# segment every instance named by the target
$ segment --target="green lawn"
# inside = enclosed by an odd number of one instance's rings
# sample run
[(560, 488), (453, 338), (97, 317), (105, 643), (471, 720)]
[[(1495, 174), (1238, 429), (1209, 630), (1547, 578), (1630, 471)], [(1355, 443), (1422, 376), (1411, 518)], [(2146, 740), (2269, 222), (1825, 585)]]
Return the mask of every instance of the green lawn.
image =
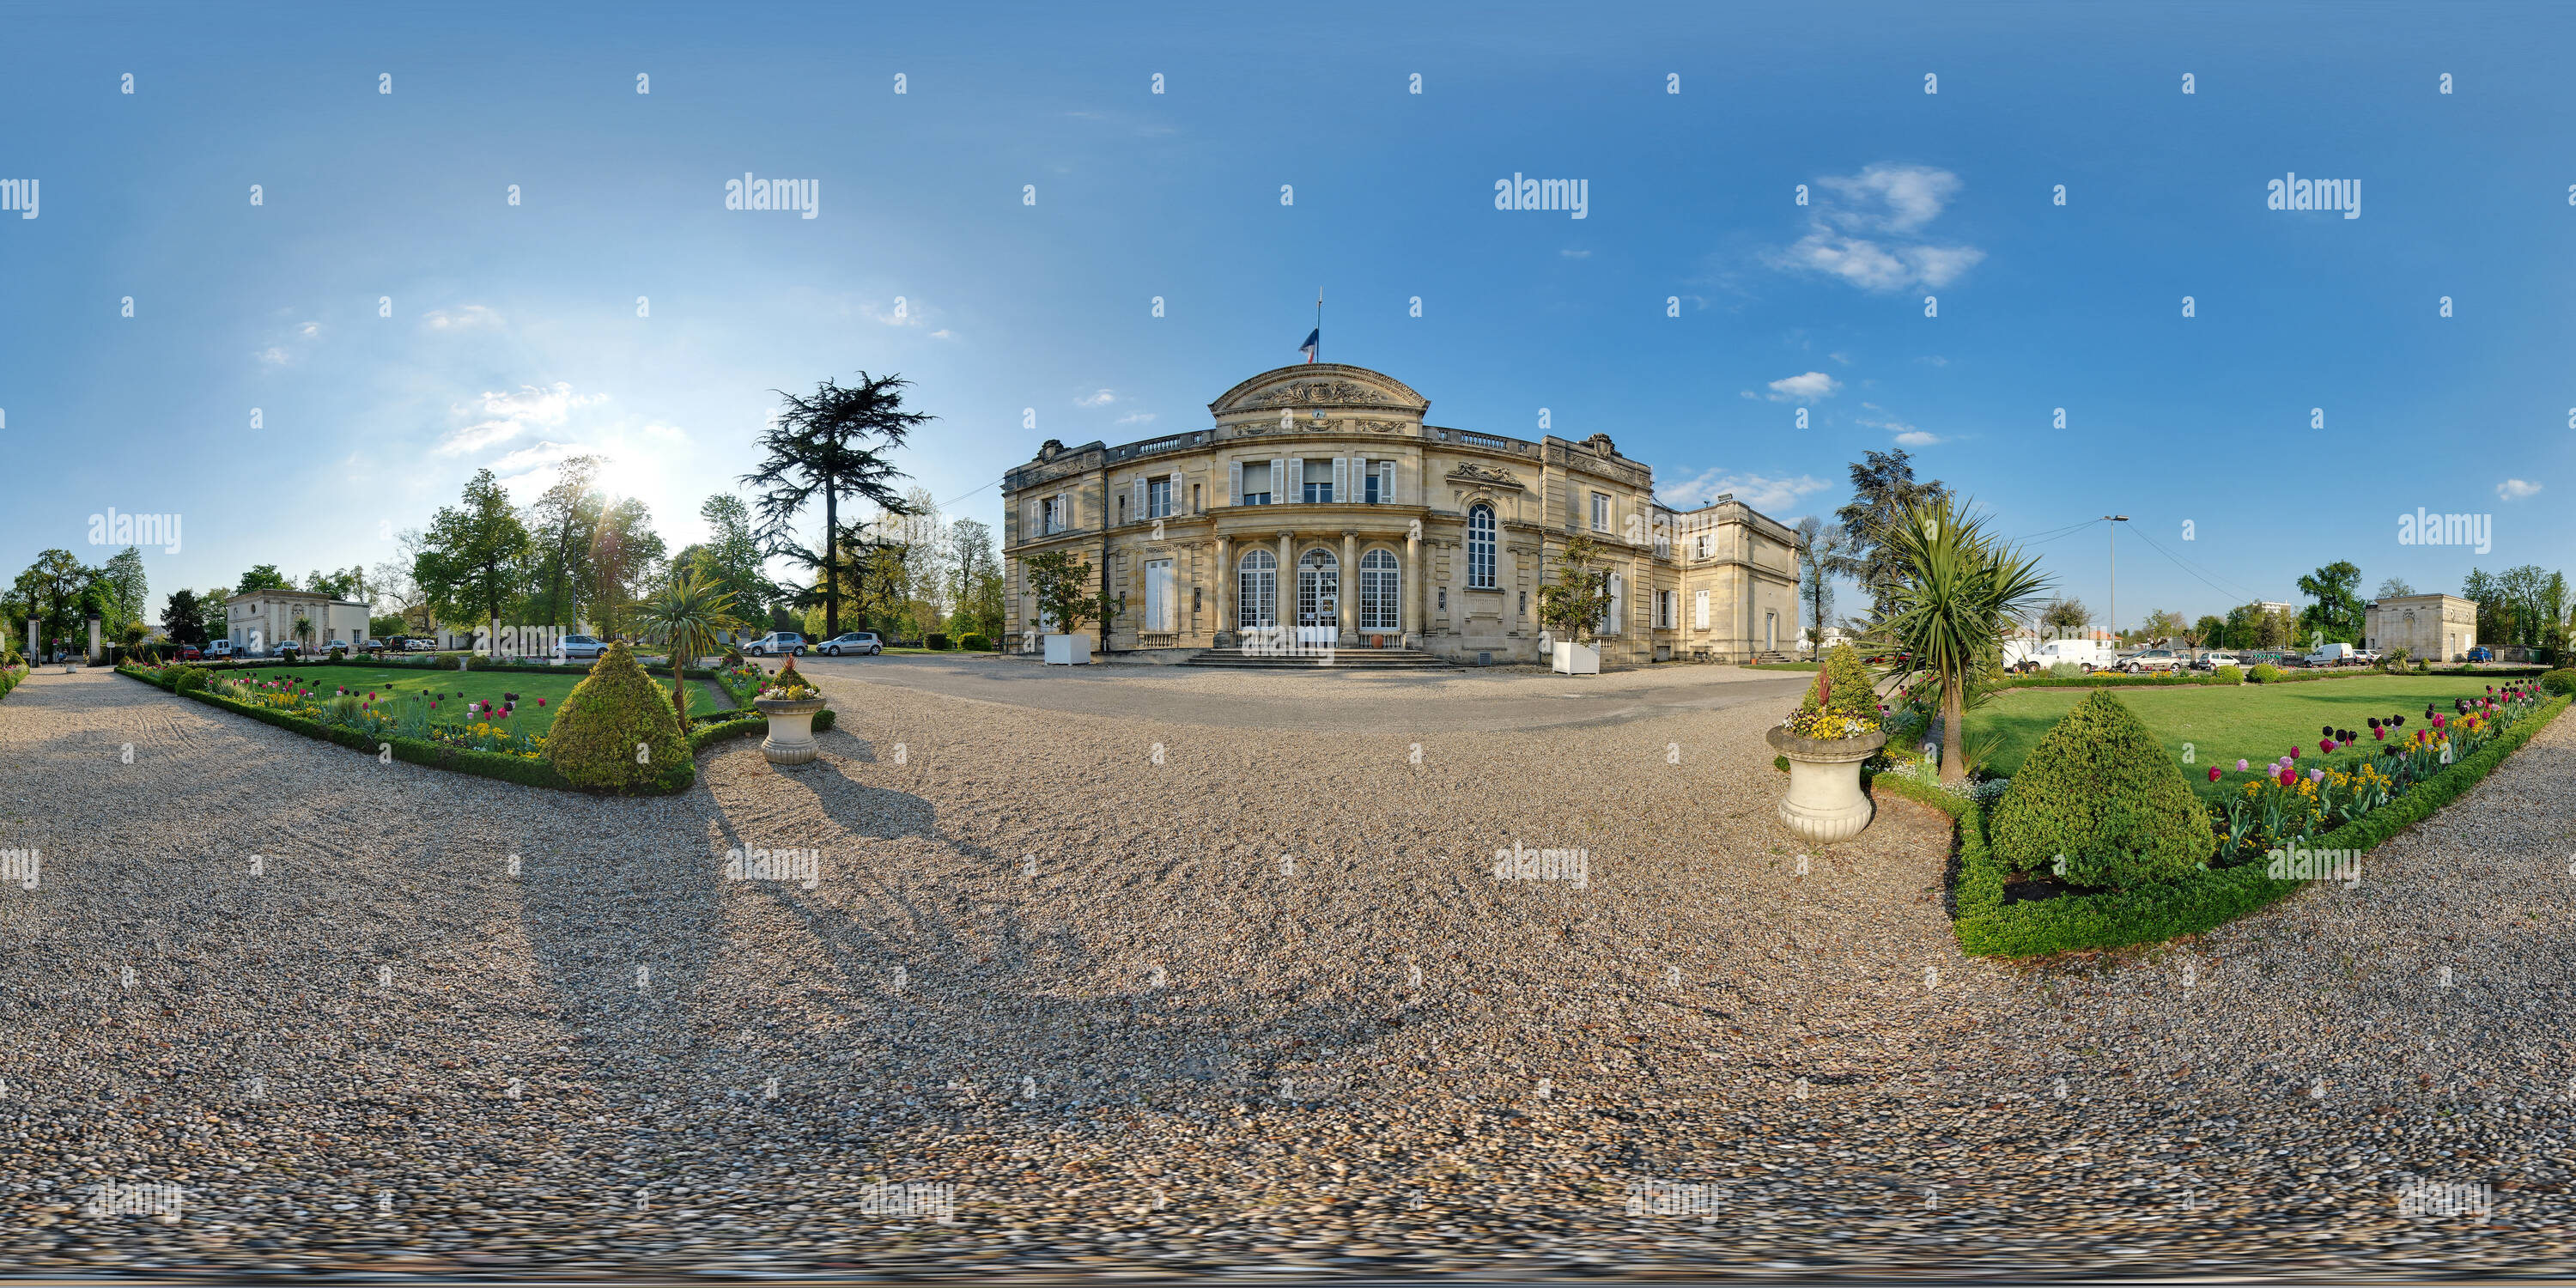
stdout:
[[(2428, 701), (2447, 717), (2454, 698), (2484, 694), (2490, 680), (2469, 677), (2385, 676), (2296, 684), (2120, 689), (2113, 695), (2146, 724), (2205, 797), (2230, 792), (2255, 775), (2235, 770), (2240, 757), (2256, 772), (2298, 745), (2300, 767), (2349, 767), (2381, 744), (2371, 738), (2366, 720), (2404, 714), (2407, 733), (2430, 724), (2421, 716)], [(2095, 689), (2020, 689), (1998, 694), (1968, 719), (1970, 737), (1997, 731), (2004, 739), (1989, 763), (1994, 772), (2011, 775), (2043, 735), (2070, 709)], [(2316, 746), (2327, 724), (2359, 733), (2361, 746), (2321, 758)], [(2210, 783), (2205, 772), (2214, 764), (2224, 771), (2220, 783)], [(2188, 743), (2191, 763), (2182, 764)]]
[[(430, 694), (438, 704), (438, 718), (445, 719), (451, 711), (460, 711), (466, 702), (489, 700), (499, 707), (507, 693), (518, 693), (523, 716), (542, 714), (546, 721), (586, 673), (553, 674), (509, 671), (479, 672), (431, 671), (344, 665), (248, 669), (234, 676), (256, 684), (292, 677), (318, 697), (329, 697), (343, 687), (363, 695)], [(732, 708), (737, 704), (716, 685), (707, 681), (691, 681), (690, 710), (693, 716)], [(654, 671), (651, 678), (667, 689), (670, 680), (666, 672)]]

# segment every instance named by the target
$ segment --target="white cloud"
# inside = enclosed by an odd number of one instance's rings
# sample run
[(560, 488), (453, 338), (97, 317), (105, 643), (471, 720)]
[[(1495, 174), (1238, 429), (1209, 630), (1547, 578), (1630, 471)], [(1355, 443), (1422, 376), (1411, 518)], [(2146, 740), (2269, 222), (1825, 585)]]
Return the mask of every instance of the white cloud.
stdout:
[(289, 361), (291, 355), (281, 346), (272, 346), (254, 355), (260, 362), (272, 365), (283, 365)]
[(1589, 258), (1593, 252), (1589, 250), (1564, 249), (1559, 252), (1563, 257), (1579, 260)]
[(1894, 440), (1899, 446), (1918, 447), (1936, 445), (1944, 440), (1933, 434), (1917, 430), (1910, 430), (1896, 435)]
[(1874, 165), (1852, 176), (1827, 176), (1817, 180), (1807, 233), (1791, 246), (1765, 254), (1774, 269), (1827, 274), (1867, 291), (1896, 291), (1918, 286), (1940, 287), (1956, 280), (1985, 257), (1983, 251), (1968, 245), (1934, 245), (1918, 235), (1940, 215), (1962, 184), (1954, 173), (1932, 167)]
[(2508, 479), (2496, 486), (2495, 490), (2500, 500), (2512, 500), (2525, 499), (2542, 491), (2542, 485), (2519, 479)]
[(1115, 423), (1120, 425), (1149, 423), (1156, 419), (1157, 413), (1139, 412), (1118, 418)]
[(502, 319), (498, 313), (482, 305), (469, 305), (452, 312), (434, 310), (424, 315), (424, 322), (431, 330), (460, 331), (500, 326)]
[(318, 335), (320, 328), (318, 323), (309, 321), (301, 324), (297, 329), (299, 334), (309, 338)]
[(1657, 499), (1676, 509), (1695, 509), (1721, 495), (1730, 494), (1737, 500), (1767, 513), (1796, 503), (1799, 498), (1830, 486), (1827, 482), (1805, 475), (1777, 478), (1758, 475), (1736, 475), (1714, 467), (1693, 478), (1658, 484)]
[(681, 428), (657, 422), (645, 424), (642, 432), (651, 437), (673, 442), (686, 441), (688, 436)]
[(1767, 387), (1771, 390), (1769, 397), (1771, 401), (1811, 401), (1830, 397), (1842, 387), (1840, 382), (1829, 375), (1818, 370), (1769, 382)]
[(1091, 394), (1077, 399), (1077, 404), (1086, 407), (1098, 407), (1113, 404), (1117, 400), (1113, 390), (1102, 388)]
[(1842, 365), (1849, 365), (1850, 360), (1847, 354), (1837, 351), (1828, 355), (1832, 360)]
[(954, 339), (954, 332), (944, 328), (931, 332), (931, 338), (942, 339)]
[(482, 420), (450, 432), (435, 449), (442, 454), (464, 454), (512, 439), (532, 428), (564, 425), (572, 411), (608, 401), (606, 394), (577, 395), (568, 383), (559, 382), (547, 387), (525, 386), (515, 393), (485, 392), (481, 396), (479, 409), (463, 405), (452, 409), (458, 416), (483, 415)]
[(1878, 414), (1857, 416), (1854, 421), (1862, 427), (1885, 430), (1892, 434), (1896, 444), (1909, 447), (1919, 447), (1935, 445), (1943, 441), (1939, 436), (1921, 430), (1914, 425), (1889, 415), (1876, 404), (1864, 402), (1861, 407)]
[(553, 466), (579, 450), (576, 445), (549, 441), (542, 442), (510, 452), (490, 463), (490, 468), (499, 476), (514, 476), (531, 470)]
[(1946, 357), (1935, 355), (1927, 355), (1915, 359), (1919, 362), (1936, 367), (1946, 367), (1949, 361)]

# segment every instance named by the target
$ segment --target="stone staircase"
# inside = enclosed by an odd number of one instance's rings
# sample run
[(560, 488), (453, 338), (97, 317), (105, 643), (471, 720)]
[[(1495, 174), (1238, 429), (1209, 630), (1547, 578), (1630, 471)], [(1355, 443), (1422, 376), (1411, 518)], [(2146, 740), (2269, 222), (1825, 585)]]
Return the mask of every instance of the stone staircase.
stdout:
[(1335, 648), (1326, 653), (1314, 654), (1258, 652), (1248, 653), (1240, 648), (1209, 649), (1185, 659), (1181, 665), (1235, 669), (1378, 670), (1456, 670), (1454, 663), (1416, 648)]

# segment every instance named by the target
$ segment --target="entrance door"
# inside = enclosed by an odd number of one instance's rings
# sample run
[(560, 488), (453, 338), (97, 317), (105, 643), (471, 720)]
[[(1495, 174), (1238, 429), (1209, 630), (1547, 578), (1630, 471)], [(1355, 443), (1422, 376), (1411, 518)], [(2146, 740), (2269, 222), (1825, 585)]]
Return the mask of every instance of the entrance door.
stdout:
[(1339, 611), (1339, 571), (1336, 557), (1324, 549), (1312, 549), (1301, 558), (1298, 565), (1298, 625), (1300, 642), (1331, 642), (1337, 635)]
[(1255, 550), (1248, 553), (1240, 563), (1238, 591), (1238, 628), (1253, 629), (1275, 627), (1278, 623), (1274, 608), (1277, 583), (1276, 557), (1267, 551)]

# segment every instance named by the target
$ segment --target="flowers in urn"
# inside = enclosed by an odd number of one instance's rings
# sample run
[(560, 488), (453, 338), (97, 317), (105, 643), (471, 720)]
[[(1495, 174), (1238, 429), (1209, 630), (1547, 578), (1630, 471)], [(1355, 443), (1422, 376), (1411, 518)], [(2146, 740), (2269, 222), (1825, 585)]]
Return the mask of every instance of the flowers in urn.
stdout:
[(1854, 650), (1848, 645), (1838, 645), (1828, 656), (1800, 706), (1783, 723), (1784, 729), (1798, 737), (1830, 741), (1863, 737), (1880, 731), (1881, 708), (1868, 675)]
[(820, 696), (818, 689), (808, 683), (805, 677), (795, 669), (792, 655), (759, 694), (761, 698), (777, 701), (800, 701)]

